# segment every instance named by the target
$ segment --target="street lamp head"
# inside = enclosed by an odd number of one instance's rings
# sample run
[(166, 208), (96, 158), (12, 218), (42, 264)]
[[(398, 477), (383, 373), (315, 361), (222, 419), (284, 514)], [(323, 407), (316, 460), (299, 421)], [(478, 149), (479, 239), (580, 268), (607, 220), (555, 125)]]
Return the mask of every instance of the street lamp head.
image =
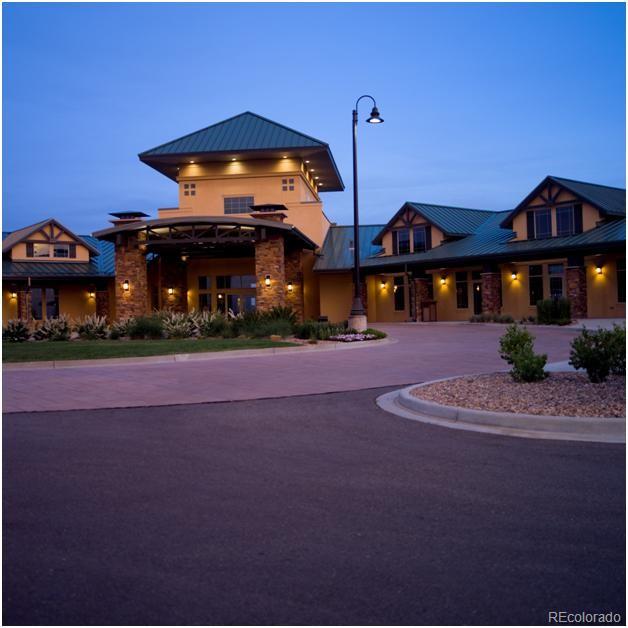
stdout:
[(385, 121), (381, 117), (378, 110), (376, 106), (374, 106), (369, 117), (366, 121), (367, 122), (373, 124), (377, 124), (382, 123)]

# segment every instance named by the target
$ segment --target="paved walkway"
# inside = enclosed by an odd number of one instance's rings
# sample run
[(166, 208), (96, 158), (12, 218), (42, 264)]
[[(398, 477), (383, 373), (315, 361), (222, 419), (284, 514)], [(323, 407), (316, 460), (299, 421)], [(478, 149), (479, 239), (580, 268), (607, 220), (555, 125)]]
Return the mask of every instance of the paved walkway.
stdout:
[[(345, 351), (280, 354), (232, 359), (137, 365), (118, 365), (76, 368), (5, 371), (3, 375), (3, 410), (9, 412), (135, 407), (268, 398), (409, 384), (437, 378), (502, 369), (507, 365), (498, 356), (498, 340), (505, 330), (504, 325), (434, 324), (392, 324), (377, 326), (389, 334), (397, 343)], [(539, 328), (533, 330), (536, 337), (536, 350), (547, 353), (551, 362), (567, 360), (569, 352), (569, 342), (578, 333), (575, 329)]]

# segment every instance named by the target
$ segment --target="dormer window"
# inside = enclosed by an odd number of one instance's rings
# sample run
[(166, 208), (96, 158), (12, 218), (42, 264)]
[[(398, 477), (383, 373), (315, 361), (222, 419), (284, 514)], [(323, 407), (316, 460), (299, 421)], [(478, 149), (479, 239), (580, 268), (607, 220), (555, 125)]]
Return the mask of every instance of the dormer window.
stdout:
[(431, 249), (431, 225), (421, 225), (413, 227), (413, 249), (414, 253), (420, 253)]
[(76, 258), (76, 243), (55, 243), (51, 244), (38, 242), (26, 242), (26, 257), (33, 258), (48, 258), (52, 257), (57, 259), (62, 258)]
[(46, 243), (27, 243), (26, 247), (27, 253), (27, 257), (41, 258), (45, 257), (46, 258), (50, 257), (50, 245)]
[(195, 196), (196, 194), (196, 184), (194, 183), (184, 183), (183, 186), (183, 192), (184, 196)]
[(290, 191), (294, 191), (295, 187), (294, 186), (294, 178), (283, 178), (282, 181), (282, 190), (283, 192)]
[(392, 241), (393, 255), (400, 255), (410, 253), (410, 230), (406, 228), (402, 229), (392, 230)]
[(582, 205), (576, 204), (577, 205), (558, 206), (556, 209), (556, 218), (557, 236), (567, 236), (582, 232)]
[(549, 208), (543, 208), (536, 210), (531, 210), (527, 212), (527, 223), (528, 239), (533, 240), (546, 239), (552, 237), (551, 220), (551, 212)]

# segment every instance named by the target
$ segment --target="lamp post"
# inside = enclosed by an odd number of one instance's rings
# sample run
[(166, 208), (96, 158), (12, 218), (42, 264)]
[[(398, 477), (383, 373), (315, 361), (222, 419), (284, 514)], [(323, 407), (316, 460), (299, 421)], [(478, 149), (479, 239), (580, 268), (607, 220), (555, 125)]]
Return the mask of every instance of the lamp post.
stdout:
[(353, 137), (353, 184), (354, 218), (354, 236), (353, 240), (354, 252), (354, 264), (353, 273), (354, 293), (352, 305), (348, 321), (349, 327), (358, 331), (364, 331), (367, 327), (367, 319), (361, 297), (360, 282), (360, 262), (359, 229), (358, 188), (357, 161), (357, 145), (358, 105), (361, 100), (368, 97), (373, 103), (372, 111), (366, 122), (373, 124), (377, 124), (385, 122), (380, 115), (373, 97), (369, 95), (362, 95), (356, 102), (355, 107), (352, 113)]

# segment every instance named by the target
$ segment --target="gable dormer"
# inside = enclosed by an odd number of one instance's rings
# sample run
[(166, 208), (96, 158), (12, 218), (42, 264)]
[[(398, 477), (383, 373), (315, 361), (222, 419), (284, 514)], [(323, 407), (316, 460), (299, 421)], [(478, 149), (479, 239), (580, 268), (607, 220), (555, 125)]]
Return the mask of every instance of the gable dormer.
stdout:
[(85, 263), (90, 261), (90, 255), (98, 255), (99, 251), (84, 239), (74, 234), (56, 220), (52, 218), (10, 233), (3, 241), (3, 255), (9, 256), (12, 261), (29, 262), (80, 262)]
[(548, 176), (513, 210), (501, 224), (502, 227), (511, 229), (516, 233), (512, 241), (535, 240), (569, 236), (588, 231), (605, 221), (625, 217), (625, 190), (618, 188), (581, 182), (552, 176)]
[(406, 202), (374, 239), (372, 244), (381, 245), (384, 250), (384, 255), (400, 255), (412, 253), (422, 253), (446, 242), (462, 238), (472, 234), (493, 212), (489, 211), (413, 202)]

